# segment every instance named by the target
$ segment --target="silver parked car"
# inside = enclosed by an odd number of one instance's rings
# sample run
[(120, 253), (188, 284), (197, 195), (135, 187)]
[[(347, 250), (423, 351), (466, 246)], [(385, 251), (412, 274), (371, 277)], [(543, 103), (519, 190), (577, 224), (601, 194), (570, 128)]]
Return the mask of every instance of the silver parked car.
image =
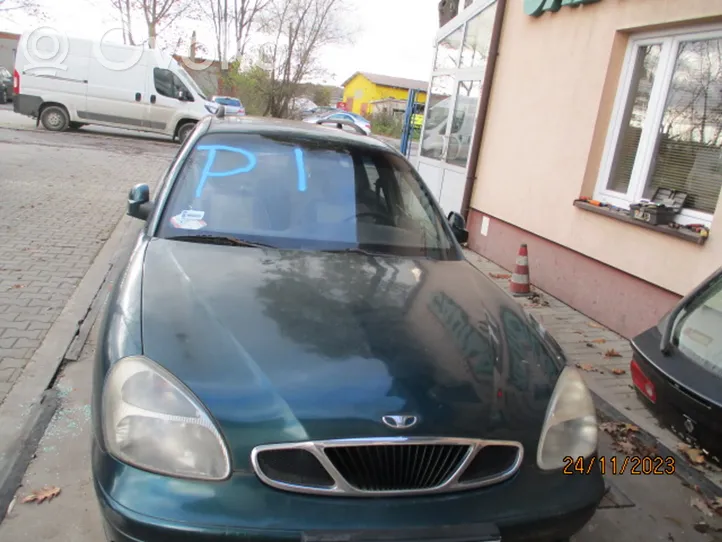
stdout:
[(309, 123), (317, 123), (321, 120), (326, 121), (331, 121), (335, 120), (351, 122), (355, 124), (363, 130), (366, 135), (371, 135), (371, 125), (370, 121), (359, 115), (349, 112), (339, 111), (330, 114), (314, 115), (304, 118), (303, 121)]
[(226, 115), (238, 115), (242, 116), (245, 115), (245, 108), (240, 100), (237, 98), (226, 96), (212, 96), (211, 101), (225, 106), (225, 111)]

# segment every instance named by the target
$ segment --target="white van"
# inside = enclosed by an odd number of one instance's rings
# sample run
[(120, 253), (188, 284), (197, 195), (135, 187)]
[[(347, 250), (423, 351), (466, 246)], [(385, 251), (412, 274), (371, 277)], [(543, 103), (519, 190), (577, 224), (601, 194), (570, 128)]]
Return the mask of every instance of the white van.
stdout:
[(216, 111), (219, 105), (208, 101), (199, 87), (175, 59), (161, 50), (116, 44), (110, 44), (52, 34), (38, 36), (31, 32), (22, 35), (17, 51), (14, 78), (14, 111), (34, 118), (48, 130), (59, 131), (78, 128), (89, 123), (165, 134), (183, 143), (199, 119)]

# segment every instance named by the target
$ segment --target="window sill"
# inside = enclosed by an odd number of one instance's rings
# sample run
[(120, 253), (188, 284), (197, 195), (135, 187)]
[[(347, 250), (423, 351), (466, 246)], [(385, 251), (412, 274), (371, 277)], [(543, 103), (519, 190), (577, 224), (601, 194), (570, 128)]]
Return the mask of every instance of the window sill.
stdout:
[(654, 225), (632, 218), (628, 214), (606, 208), (595, 206), (580, 200), (574, 200), (574, 206), (580, 209), (604, 216), (639, 227), (651, 230), (699, 245), (703, 245), (706, 241), (708, 237), (688, 229), (681, 228), (677, 229), (664, 225)]

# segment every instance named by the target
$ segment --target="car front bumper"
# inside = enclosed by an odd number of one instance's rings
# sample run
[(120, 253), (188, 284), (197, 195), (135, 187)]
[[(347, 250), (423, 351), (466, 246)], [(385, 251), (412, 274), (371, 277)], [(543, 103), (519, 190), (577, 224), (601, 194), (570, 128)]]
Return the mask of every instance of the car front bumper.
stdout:
[(542, 473), (534, 469), (524, 470), (508, 481), (488, 488), (444, 495), (396, 498), (340, 498), (283, 492), (264, 485), (249, 471), (236, 473), (225, 482), (203, 482), (175, 479), (146, 472), (124, 465), (101, 451), (94, 441), (93, 446), (93, 478), (108, 537), (113, 542), (152, 542), (170, 540), (177, 542), (287, 542), (391, 542), (482, 542), (489, 540), (542, 542), (568, 538), (577, 532), (591, 519), (604, 493), (604, 484), (600, 474), (563, 476), (560, 472)]

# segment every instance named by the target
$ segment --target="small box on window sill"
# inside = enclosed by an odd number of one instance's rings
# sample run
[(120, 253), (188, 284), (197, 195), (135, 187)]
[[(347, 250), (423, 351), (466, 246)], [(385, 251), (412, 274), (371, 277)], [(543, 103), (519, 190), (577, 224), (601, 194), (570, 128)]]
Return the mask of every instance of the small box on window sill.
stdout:
[(680, 212), (686, 201), (688, 195), (687, 193), (666, 188), (657, 188), (651, 201), (644, 201), (630, 205), (630, 217), (643, 221), (653, 225), (660, 225), (667, 224), (674, 221), (674, 217)]

